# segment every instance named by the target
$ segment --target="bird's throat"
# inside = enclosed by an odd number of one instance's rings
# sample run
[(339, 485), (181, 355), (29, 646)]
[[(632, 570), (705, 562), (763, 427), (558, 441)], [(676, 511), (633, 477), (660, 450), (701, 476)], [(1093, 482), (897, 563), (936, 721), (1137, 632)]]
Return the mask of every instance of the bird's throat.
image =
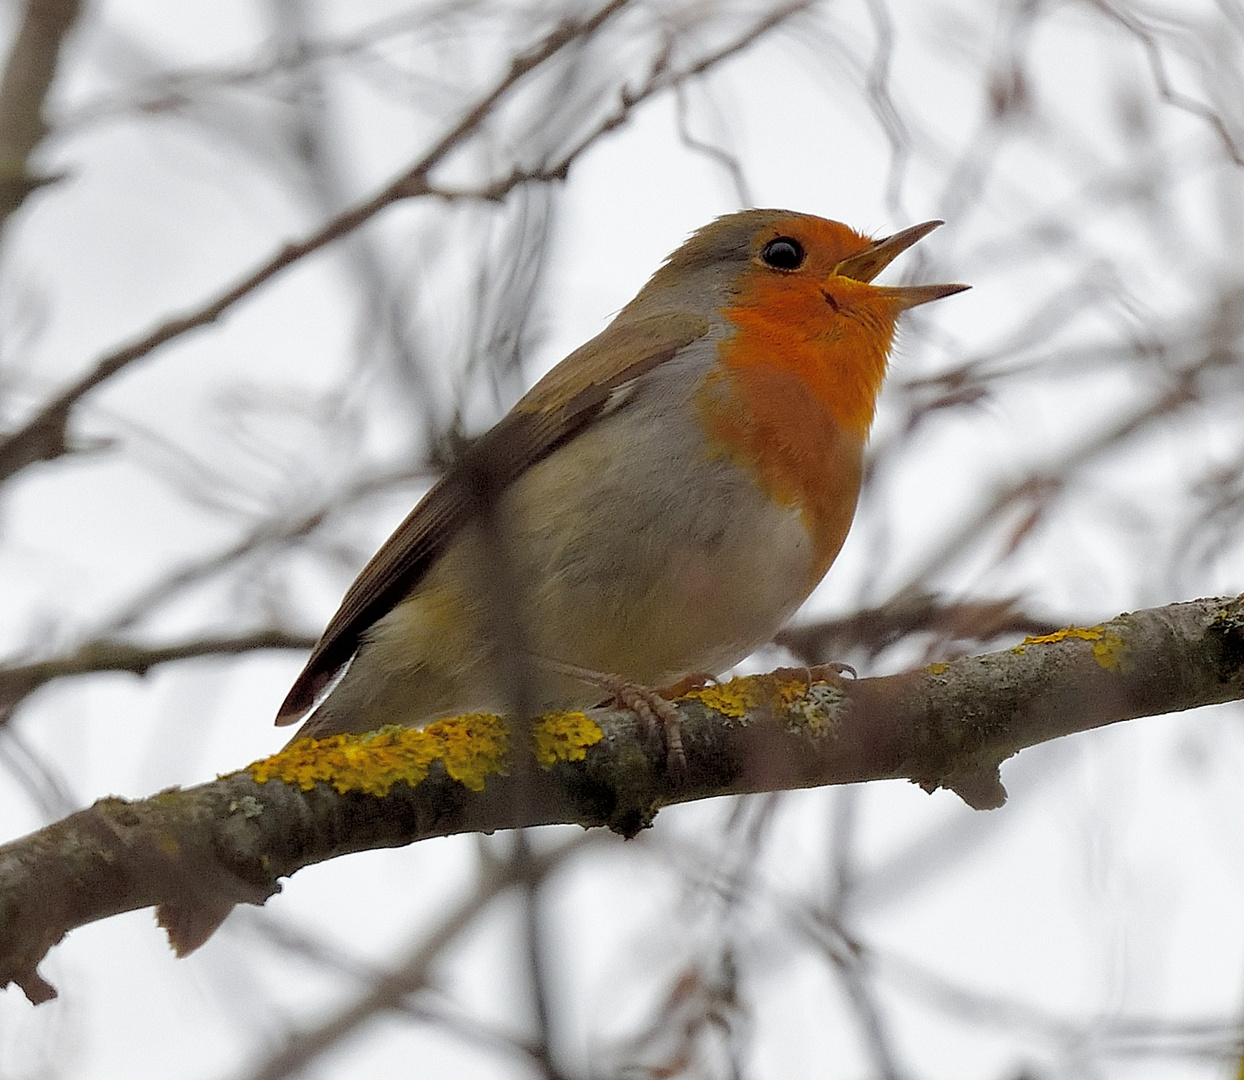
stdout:
[(789, 374), (843, 429), (862, 440), (866, 438), (874, 416), (877, 395), (884, 378), (898, 310), (868, 284), (837, 277), (824, 285), (810, 283), (804, 288), (793, 288), (792, 282), (775, 279), (756, 281), (736, 303), (722, 312), (737, 331), (719, 345), (724, 369), (741, 374), (763, 370)]

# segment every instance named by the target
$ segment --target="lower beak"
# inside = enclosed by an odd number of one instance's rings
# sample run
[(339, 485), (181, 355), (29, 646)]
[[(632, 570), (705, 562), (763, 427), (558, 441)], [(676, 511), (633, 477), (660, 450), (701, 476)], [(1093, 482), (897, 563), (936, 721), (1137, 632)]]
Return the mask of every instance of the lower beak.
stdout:
[[(834, 271), (834, 275), (869, 283), (900, 254), (941, 225), (941, 221), (933, 220), (910, 227), (872, 244), (838, 264)], [(890, 296), (902, 310), (966, 290), (971, 287), (963, 284), (934, 284), (890, 287), (877, 287), (878, 291)]]
[(970, 289), (971, 286), (964, 284), (931, 284), (893, 287), (874, 287), (875, 291), (891, 298), (901, 311), (935, 300)]

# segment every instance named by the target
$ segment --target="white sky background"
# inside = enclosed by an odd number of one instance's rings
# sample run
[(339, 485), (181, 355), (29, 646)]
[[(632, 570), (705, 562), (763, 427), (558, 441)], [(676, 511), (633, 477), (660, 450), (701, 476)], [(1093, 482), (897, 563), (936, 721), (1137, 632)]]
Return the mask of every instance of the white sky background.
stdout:
[[(558, 877), (550, 893), (557, 1039), (572, 1075), (610, 1075), (682, 970), (721, 971), (727, 943), (743, 973), (737, 1038), (749, 1078), (877, 1074), (835, 968), (807, 926), (809, 908), (829, 901), (838, 839), (849, 828), (853, 889), (843, 918), (870, 958), (870, 987), (903, 1078), (1234, 1076), (1222, 1053), (1244, 1012), (1244, 747), (1238, 707), (1120, 725), (1028, 751), (1002, 768), (1010, 804), (986, 815), (899, 782), (670, 809), (636, 842), (600, 834)], [(863, 0), (823, 6), (686, 90), (693, 133), (737, 156), (753, 203), (819, 213), (879, 234), (935, 216), (948, 223), (886, 274), (972, 283), (974, 291), (922, 308), (899, 342), (875, 432), (878, 469), (844, 553), (803, 616), (845, 612), (890, 598), (998, 487), (1043, 470), (1153, 398), (1204, 350), (1206, 324), (1244, 281), (1244, 175), (1206, 119), (1160, 100), (1141, 45), (1098, 7)], [(427, 392), (405, 407), (368, 345), (356, 266), (341, 243), (298, 264), (214, 325), (167, 346), (87, 399), (73, 431), (110, 449), (26, 471), (0, 500), (0, 647), (19, 660), (54, 656), (101, 632), (136, 593), (187, 561), (216, 552), (277, 511), (302, 512), (372, 466), (398, 470), (419, 462), (428, 429), (463, 406), (470, 429), (487, 425), (542, 371), (598, 330), (691, 230), (740, 204), (728, 170), (680, 142), (673, 96), (661, 96), (585, 154), (554, 194), (546, 270), (529, 320), (525, 372), (494, 383), (469, 366), (477, 253), (512, 244), (515, 208), (429, 202), (391, 208), (364, 231), (405, 307)], [(94, 105), (130, 101), (160, 70), (247, 67), (267, 56), (271, 9), (240, 3), (117, 0), (92, 7), (64, 61), (44, 167), (69, 178), (32, 199), (10, 227), (0, 261), (0, 415), (8, 425), (108, 349), (197, 304), (326, 217), (281, 137), (291, 129), (275, 83), (202, 89), (183, 109), (99, 117)], [(454, 838), (336, 860), (298, 873), (261, 913), (241, 911), (194, 957), (176, 962), (145, 911), (74, 931), (41, 968), (62, 997), (36, 1010), (13, 988), (0, 996), (0, 1078), (240, 1078), (293, 1027), (307, 1027), (364, 985), (277, 945), (261, 928), (277, 920), (364, 964), (391, 964), (470, 884), (480, 846), (504, 851), (501, 837)], [(1239, 512), (1199, 522), (1212, 476), (1241, 490), (1244, 383), (1236, 355), (1201, 380), (1202, 398), (1080, 469), (1010, 553), (1020, 512), (953, 552), (928, 583), (958, 598), (1020, 597), (1026, 611), (1086, 623), (1136, 607), (1244, 590)], [(284, 743), (270, 719), (302, 662), (297, 655), (265, 654), (57, 683), (38, 691), (0, 735), (0, 840), (17, 836), (107, 793), (135, 797), (237, 768)], [(502, 32), (483, 49), (396, 35), (371, 59), (327, 65), (323, 121), (346, 202), (362, 198), (403, 168), (517, 44)], [(288, 628), (317, 633), (356, 570), (419, 495), (414, 479), (345, 512), (305, 553), (252, 561), (129, 627), (137, 641), (246, 630), (280, 617)], [(1120, 8), (1154, 26), (1175, 87), (1209, 106), (1243, 147), (1240, 12), (1228, 2)], [(386, 1018), (316, 1065), (317, 1076), (509, 1077), (535, 1074), (520, 1058), (409, 1018)], [(435, 1001), (519, 1038), (531, 1031), (513, 907), (502, 903), (439, 964)], [(908, 160), (893, 189), (892, 150), (864, 87), (882, 16), (895, 39), (888, 84)], [(923, 381), (972, 360), (986, 396), (907, 420), (932, 394)], [(377, 2), (309, 7), (315, 37), (329, 38), (405, 9)], [(987, 123), (986, 85), (1019, 56), (1029, 104), (1005, 124)], [(918, 641), (877, 658), (845, 656), (870, 675), (926, 659)], [(642, 8), (727, 16), (723, 39), (763, 4)], [(482, 150), (438, 173), (447, 184), (479, 181)], [(695, 1075), (728, 1075), (710, 1041)], [(754, 860), (743, 838), (750, 824), (764, 837)]]

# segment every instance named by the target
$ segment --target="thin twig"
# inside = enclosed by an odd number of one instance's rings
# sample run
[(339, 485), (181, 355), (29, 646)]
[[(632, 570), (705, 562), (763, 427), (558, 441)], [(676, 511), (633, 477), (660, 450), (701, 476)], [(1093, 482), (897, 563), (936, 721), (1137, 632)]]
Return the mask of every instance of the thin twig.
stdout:
[(0, 84), (0, 228), (33, 190), (57, 178), (29, 173), (29, 158), (47, 134), (43, 116), (45, 100), (55, 75), (61, 47), (81, 12), (81, 0), (28, 0), (23, 18), (8, 57)]
[(271, 629), (236, 636), (205, 637), (159, 646), (145, 646), (117, 640), (97, 639), (86, 643), (70, 654), (41, 661), (0, 668), (0, 710), (10, 711), (15, 704), (38, 688), (56, 679), (105, 672), (129, 672), (141, 676), (157, 666), (173, 662), (216, 656), (236, 655), (263, 650), (308, 650), (315, 645), (315, 637)]
[(246, 296), (304, 257), (358, 228), (385, 208), (401, 200), (430, 193), (428, 174), (478, 128), (490, 111), (525, 76), (574, 41), (590, 35), (631, 0), (611, 0), (593, 16), (581, 22), (564, 22), (535, 46), (515, 56), (498, 82), (416, 163), (368, 199), (340, 213), (303, 240), (291, 242), (215, 298), (187, 314), (170, 319), (137, 340), (100, 359), (93, 368), (49, 401), (27, 423), (0, 442), (0, 484), (35, 462), (54, 459), (69, 452), (66, 430), (71, 409), (82, 397), (126, 367), (188, 331), (211, 324)]

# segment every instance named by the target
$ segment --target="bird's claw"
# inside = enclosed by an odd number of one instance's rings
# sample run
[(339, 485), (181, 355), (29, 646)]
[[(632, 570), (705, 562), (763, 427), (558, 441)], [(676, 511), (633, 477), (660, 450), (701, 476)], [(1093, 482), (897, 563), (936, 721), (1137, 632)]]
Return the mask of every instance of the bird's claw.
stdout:
[(619, 677), (611, 677), (611, 682), (607, 686), (617, 703), (635, 713), (650, 731), (659, 730), (663, 733), (667, 751), (666, 766), (671, 778), (680, 784), (686, 779), (687, 765), (681, 730), (681, 719), (676, 706), (659, 692), (638, 684), (632, 683)]

